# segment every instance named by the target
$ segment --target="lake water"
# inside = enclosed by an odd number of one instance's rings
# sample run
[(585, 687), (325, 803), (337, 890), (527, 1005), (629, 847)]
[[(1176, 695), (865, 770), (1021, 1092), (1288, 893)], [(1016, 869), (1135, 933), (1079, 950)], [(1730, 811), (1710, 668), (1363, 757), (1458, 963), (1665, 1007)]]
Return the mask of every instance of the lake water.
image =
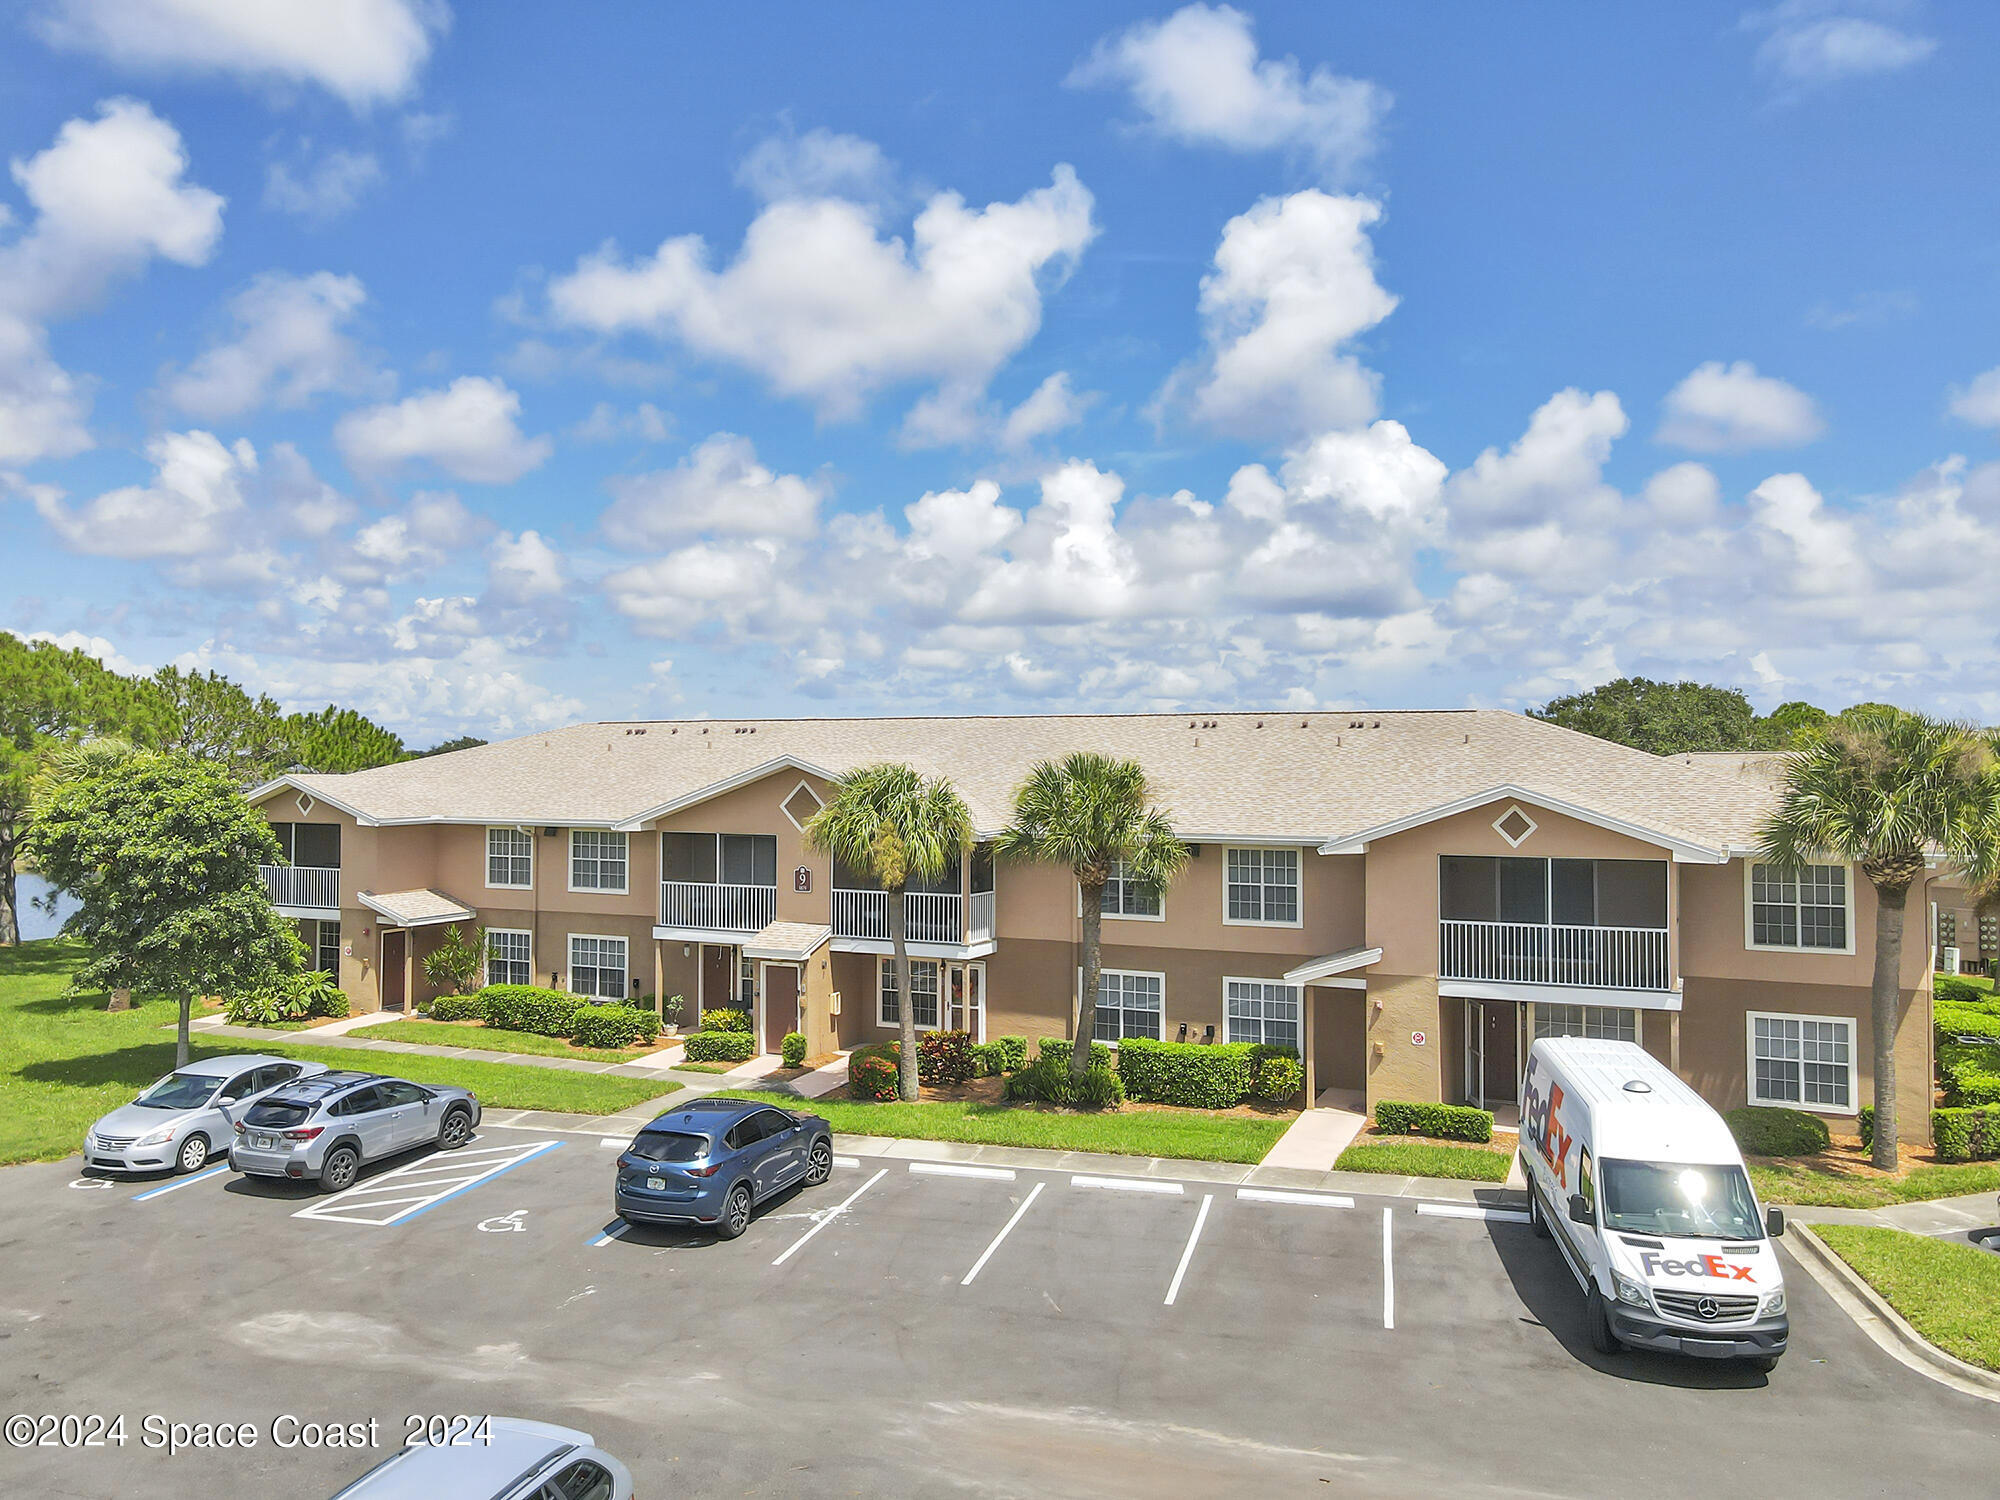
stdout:
[(47, 914), (38, 904), (48, 893), (48, 885), (40, 876), (18, 873), (16, 883), (19, 923), (23, 940), (32, 940), (56, 936), (62, 923), (75, 908), (74, 898), (60, 897), (55, 915)]

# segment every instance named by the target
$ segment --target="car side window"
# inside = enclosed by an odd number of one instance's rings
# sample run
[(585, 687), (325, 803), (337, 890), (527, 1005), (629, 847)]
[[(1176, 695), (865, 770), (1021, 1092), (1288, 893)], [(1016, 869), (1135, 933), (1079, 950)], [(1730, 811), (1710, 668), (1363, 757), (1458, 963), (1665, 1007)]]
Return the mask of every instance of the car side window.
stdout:
[(741, 1149), (758, 1138), (758, 1133), (755, 1117), (734, 1125), (724, 1136), (724, 1146), (733, 1151)]
[(228, 1080), (218, 1094), (218, 1102), (238, 1102), (256, 1090), (256, 1080), (259, 1075), (258, 1070), (252, 1070)]
[(421, 1103), (425, 1097), (424, 1091), (410, 1083), (399, 1081), (378, 1085), (378, 1092), (382, 1097), (383, 1107)]
[(369, 1112), (380, 1107), (380, 1091), (378, 1087), (365, 1087), (347, 1095), (335, 1103), (330, 1112), (335, 1115), (345, 1117)]
[(782, 1134), (792, 1128), (794, 1121), (774, 1110), (765, 1110), (756, 1117), (760, 1139), (769, 1139)]
[(301, 1071), (296, 1065), (286, 1064), (275, 1064), (263, 1070), (263, 1081), (259, 1084), (260, 1089), (275, 1088), (298, 1077)]
[(614, 1485), (611, 1474), (601, 1466), (585, 1459), (572, 1465), (560, 1473), (544, 1487), (544, 1493), (556, 1500), (612, 1500)]

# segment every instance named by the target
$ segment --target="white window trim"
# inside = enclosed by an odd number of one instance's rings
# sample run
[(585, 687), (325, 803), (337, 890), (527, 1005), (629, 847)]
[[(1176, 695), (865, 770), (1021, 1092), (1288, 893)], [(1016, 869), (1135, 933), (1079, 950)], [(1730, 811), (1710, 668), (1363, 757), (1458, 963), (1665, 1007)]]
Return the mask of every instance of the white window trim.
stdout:
[[(569, 832), (568, 845), (567, 888), (570, 893), (609, 895), (630, 895), (631, 858), (632, 850), (630, 835), (616, 830), (571, 828)], [(579, 833), (601, 836), (614, 833), (626, 841), (625, 880), (619, 887), (597, 886), (580, 886), (574, 883), (576, 854), (576, 838)]]
[[(530, 890), (534, 888), (536, 850), (533, 831), (512, 825), (487, 825), (484, 831), (482, 855), (485, 889)], [(497, 883), (491, 880), (492, 858), (491, 834), (496, 831), (525, 834), (528, 842), (529, 880), (523, 884)]]
[[(567, 961), (565, 972), (566, 993), (581, 994), (573, 989), (574, 955), (574, 943), (577, 939), (616, 942), (624, 946), (625, 954), (621, 984), (622, 994), (616, 998), (618, 1003), (629, 1003), (631, 978), (631, 941), (626, 935), (579, 932), (572, 932), (565, 935), (565, 957)], [(592, 992), (587, 999), (607, 1001), (611, 998)]]
[(529, 985), (533, 984), (535, 971), (533, 934), (532, 929), (505, 929), (488, 927), (486, 931), (489, 946), (482, 955), (482, 978), (487, 983), (493, 983), (491, 976), (491, 953), (490, 940), (495, 936), (512, 936), (525, 937), (528, 941), (528, 953)]
[(1225, 975), (1221, 980), (1222, 1042), (1233, 1042), (1228, 1002), (1228, 988), (1233, 983), (1244, 984), (1275, 985), (1292, 989), (1298, 997), (1299, 1012), (1300, 1052), (1304, 1056), (1305, 986), (1287, 981), (1281, 976)]
[[(1221, 850), (1221, 913), (1223, 925), (1288, 929), (1303, 928), (1305, 851), (1294, 846), (1274, 845), (1228, 845)], [(1289, 921), (1232, 918), (1229, 914), (1229, 889), (1228, 860), (1231, 852), (1256, 852), (1260, 854), (1273, 850), (1294, 853), (1297, 857), (1298, 882), (1296, 888), (1299, 918)]]
[[(1746, 1063), (1746, 1100), (1751, 1105), (1789, 1108), (1815, 1114), (1843, 1116), (1858, 1116), (1860, 1108), (1859, 1075), (1859, 1025), (1856, 1017), (1782, 1012), (1749, 1011), (1745, 1015)], [(1848, 1085), (1849, 1105), (1837, 1106), (1763, 1097), (1757, 1094), (1756, 1023), (1759, 1019), (1808, 1022), (1842, 1025), (1848, 1028)]]
[[(938, 977), (937, 999), (938, 1022), (933, 1024), (916, 1023), (915, 1030), (920, 1033), (945, 1029), (946, 1009), (944, 990), (944, 968), (947, 960), (922, 958), (912, 955), (909, 960), (914, 981), (916, 966), (926, 963), (933, 965)], [(875, 989), (877, 1004), (877, 1029), (900, 1030), (901, 1021), (884, 1018), (882, 975), (894, 971), (895, 960), (892, 954), (878, 958), (877, 983)], [(899, 992), (899, 1006), (903, 998)]]
[(1838, 864), (1845, 872), (1844, 887), (1846, 943), (1844, 947), (1762, 944), (1754, 941), (1753, 869), (1770, 862), (1745, 858), (1743, 874), (1743, 938), (1746, 951), (1831, 956), (1840, 955), (1853, 956), (1856, 952), (1856, 871), (1851, 863), (1840, 861), (1813, 861), (1819, 864)]
[[(1158, 979), (1160, 986), (1161, 1009), (1159, 1013), (1161, 1026), (1159, 1040), (1166, 1040), (1167, 988), (1165, 972), (1133, 970), (1103, 966), (1100, 970), (1100, 982), (1103, 975), (1115, 975)], [(1073, 1006), (1080, 998), (1082, 983), (1082, 969), (1079, 965), (1075, 971), (1075, 993), (1073, 997)], [(1116, 1051), (1119, 1045), (1118, 1040), (1100, 1043)]]
[[(1517, 803), (1513, 803), (1490, 825), (1494, 830), (1510, 848), (1517, 850), (1537, 831), (1539, 826), (1531, 815)], [(1509, 817), (1517, 812), (1528, 827), (1518, 839), (1509, 836), (1502, 827)]]

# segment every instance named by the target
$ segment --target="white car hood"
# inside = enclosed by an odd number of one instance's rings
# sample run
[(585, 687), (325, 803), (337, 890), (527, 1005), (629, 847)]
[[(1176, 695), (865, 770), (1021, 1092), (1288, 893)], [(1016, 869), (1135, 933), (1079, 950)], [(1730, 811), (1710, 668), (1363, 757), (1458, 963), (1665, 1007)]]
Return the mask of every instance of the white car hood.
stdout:
[(196, 1116), (208, 1113), (207, 1107), (195, 1110), (162, 1110), (128, 1103), (100, 1118), (92, 1127), (92, 1133), (123, 1137), (142, 1137), (155, 1131), (170, 1128), (177, 1129), (193, 1120)]
[[(1605, 1235), (1613, 1263), (1622, 1273), (1652, 1289), (1682, 1291), (1698, 1295), (1767, 1295), (1783, 1286), (1783, 1277), (1772, 1242), (1759, 1238), (1753, 1251), (1745, 1248), (1753, 1241), (1643, 1236), (1613, 1229)], [(1650, 1240), (1646, 1247), (1634, 1246), (1630, 1240)]]

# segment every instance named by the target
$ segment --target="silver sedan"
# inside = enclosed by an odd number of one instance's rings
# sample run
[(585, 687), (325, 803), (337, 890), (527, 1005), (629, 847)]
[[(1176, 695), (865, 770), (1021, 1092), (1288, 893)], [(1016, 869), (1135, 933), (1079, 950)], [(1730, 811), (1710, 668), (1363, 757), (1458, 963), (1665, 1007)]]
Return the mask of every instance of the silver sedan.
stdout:
[(98, 1119), (86, 1134), (83, 1151), (86, 1166), (116, 1172), (199, 1171), (216, 1150), (226, 1151), (234, 1136), (236, 1124), (256, 1101), (285, 1084), (326, 1071), (321, 1064), (246, 1053), (197, 1061), (158, 1080), (131, 1102)]

